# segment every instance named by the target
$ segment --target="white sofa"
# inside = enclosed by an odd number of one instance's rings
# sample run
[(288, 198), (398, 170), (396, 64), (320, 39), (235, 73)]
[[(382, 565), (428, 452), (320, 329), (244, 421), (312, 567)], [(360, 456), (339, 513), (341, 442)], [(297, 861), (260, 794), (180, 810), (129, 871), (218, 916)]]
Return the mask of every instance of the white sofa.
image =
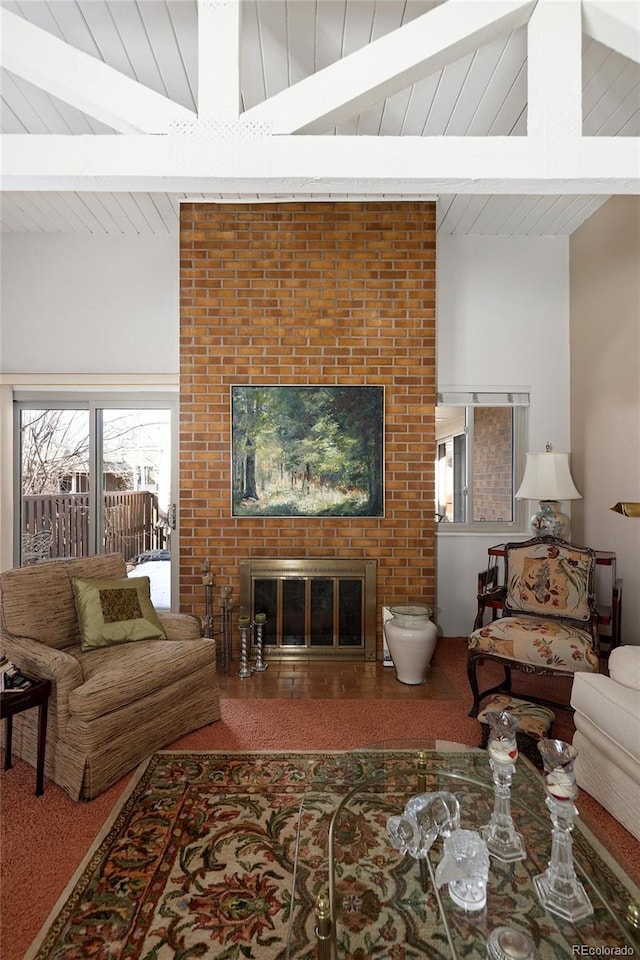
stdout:
[(626, 646), (616, 647), (609, 656), (609, 676), (576, 672), (572, 686), (571, 703), (575, 710), (574, 718), (576, 731), (572, 742), (579, 752), (575, 766), (578, 785), (594, 798), (640, 841), (640, 646)]

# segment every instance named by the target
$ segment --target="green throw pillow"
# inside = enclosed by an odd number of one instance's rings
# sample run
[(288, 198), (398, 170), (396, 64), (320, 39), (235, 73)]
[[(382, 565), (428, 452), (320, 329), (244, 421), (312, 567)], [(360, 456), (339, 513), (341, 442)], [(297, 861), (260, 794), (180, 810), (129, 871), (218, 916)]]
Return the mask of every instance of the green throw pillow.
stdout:
[(150, 578), (146, 576), (126, 579), (71, 578), (81, 635), (81, 646), (83, 651), (146, 639), (167, 639), (150, 598)]

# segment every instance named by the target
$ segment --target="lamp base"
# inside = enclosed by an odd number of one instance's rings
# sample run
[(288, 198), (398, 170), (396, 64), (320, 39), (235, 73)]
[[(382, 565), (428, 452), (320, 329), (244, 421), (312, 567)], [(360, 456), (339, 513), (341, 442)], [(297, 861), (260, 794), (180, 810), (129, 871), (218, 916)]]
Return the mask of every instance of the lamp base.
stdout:
[(538, 503), (540, 508), (531, 518), (531, 529), (534, 537), (553, 536), (569, 541), (570, 533), (570, 518), (560, 510), (560, 500), (542, 500)]

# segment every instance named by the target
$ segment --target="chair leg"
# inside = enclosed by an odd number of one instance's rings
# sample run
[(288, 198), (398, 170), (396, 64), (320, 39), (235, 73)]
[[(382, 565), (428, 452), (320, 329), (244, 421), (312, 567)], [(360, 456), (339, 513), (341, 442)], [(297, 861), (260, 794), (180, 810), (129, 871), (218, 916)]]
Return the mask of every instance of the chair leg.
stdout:
[[(486, 655), (487, 660), (496, 662), (490, 653), (485, 655), (469, 653), (467, 663), (467, 674), (473, 698), (473, 705), (467, 716), (476, 718), (480, 710), (480, 705), (486, 698), (493, 694), (504, 694), (554, 709), (562, 709), (573, 714), (574, 710), (569, 703), (564, 703), (547, 699), (526, 691), (513, 691), (512, 684), (512, 674), (513, 668), (510, 663), (501, 661), (504, 672), (503, 680), (495, 686), (480, 690), (477, 672), (478, 665), (483, 663)], [(556, 674), (560, 676), (571, 678), (571, 674)], [(525, 670), (525, 672), (535, 672)]]
[(497, 685), (484, 690), (480, 693), (477, 675), (477, 665), (484, 660), (482, 656), (469, 655), (467, 663), (467, 671), (469, 682), (473, 697), (473, 705), (468, 715), (471, 717), (477, 717), (480, 709), (480, 703), (488, 696), (495, 693), (511, 694), (512, 676), (511, 668), (508, 664), (504, 664), (504, 679)]
[(468, 716), (476, 718), (479, 712), (480, 698), (477, 674), (477, 665), (480, 658), (469, 655), (467, 663), (467, 674), (473, 698), (473, 704)]

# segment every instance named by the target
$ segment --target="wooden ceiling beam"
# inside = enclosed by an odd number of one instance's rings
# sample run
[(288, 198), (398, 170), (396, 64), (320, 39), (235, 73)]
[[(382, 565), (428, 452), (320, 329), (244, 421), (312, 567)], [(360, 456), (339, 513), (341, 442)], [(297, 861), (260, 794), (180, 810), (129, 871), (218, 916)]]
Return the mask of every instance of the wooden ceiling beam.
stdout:
[(217, 119), (237, 119), (240, 112), (240, 5), (238, 0), (198, 0), (198, 116), (200, 120)]
[(381, 100), (392, 95), (527, 22), (537, 0), (446, 0), (448, 1), (374, 41), (246, 111), (243, 116), (246, 120), (268, 122), (275, 134), (322, 133), (336, 124), (359, 114)]
[(640, 4), (635, 0), (582, 0), (583, 31), (596, 40), (635, 62), (640, 62)]
[(638, 139), (629, 137), (601, 137), (561, 139), (554, 151), (552, 137), (325, 137), (320, 151), (317, 136), (266, 136), (239, 126), (230, 165), (228, 131), (224, 129), (219, 137), (150, 136), (68, 136), (6, 135), (1, 138), (2, 162), (1, 190), (41, 190), (187, 192), (275, 192), (406, 194), (639, 194)]
[(527, 79), (528, 85), (527, 132), (529, 136), (539, 137), (554, 150), (564, 149), (563, 142), (582, 136), (582, 28), (580, 3), (554, 0), (539, 0), (530, 18), (527, 33)]

